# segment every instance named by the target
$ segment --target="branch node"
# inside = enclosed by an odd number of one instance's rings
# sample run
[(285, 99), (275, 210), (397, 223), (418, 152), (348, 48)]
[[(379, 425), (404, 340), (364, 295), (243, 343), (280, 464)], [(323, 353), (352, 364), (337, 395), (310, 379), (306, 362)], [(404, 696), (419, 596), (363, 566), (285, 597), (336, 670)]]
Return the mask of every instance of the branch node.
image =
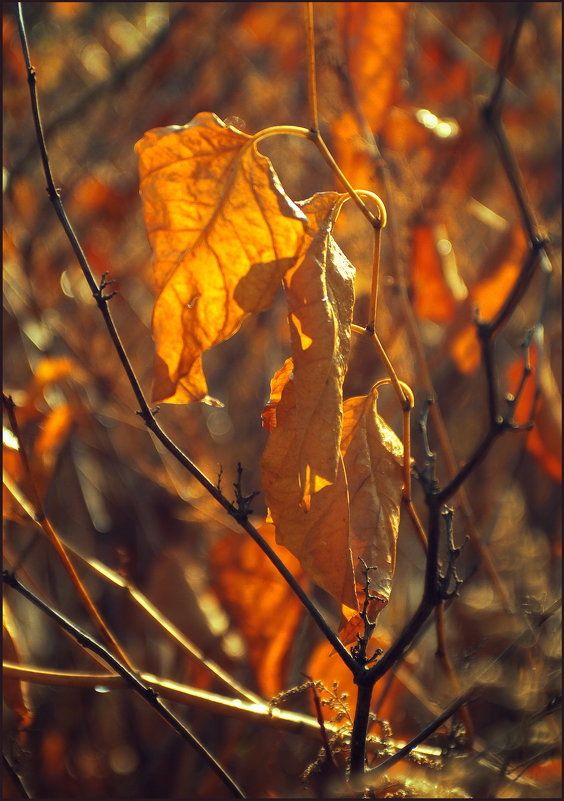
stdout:
[(442, 509), (441, 514), (445, 522), (447, 536), (448, 554), (448, 562), (444, 572), (438, 571), (438, 597), (443, 601), (451, 599), (459, 595), (459, 589), (464, 581), (457, 575), (456, 563), (469, 538), (467, 535), (462, 545), (456, 547), (454, 539), (454, 528), (453, 524), (454, 512), (452, 508), (446, 506)]
[(244, 495), (241, 488), (241, 480), (243, 471), (243, 467), (239, 461), (237, 464), (237, 481), (232, 484), (235, 490), (235, 499), (234, 504), (231, 505), (232, 510), (232, 514), (238, 522), (243, 522), (247, 521), (249, 516), (253, 511), (250, 504), (255, 497), (261, 493), (259, 491), (255, 491), (248, 495)]

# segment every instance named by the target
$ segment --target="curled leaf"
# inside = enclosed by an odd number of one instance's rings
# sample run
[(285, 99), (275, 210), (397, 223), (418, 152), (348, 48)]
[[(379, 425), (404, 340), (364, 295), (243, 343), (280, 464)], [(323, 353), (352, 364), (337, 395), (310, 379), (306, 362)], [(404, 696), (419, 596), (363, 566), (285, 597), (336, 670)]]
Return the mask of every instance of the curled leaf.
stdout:
[(173, 126), (151, 130), (135, 145), (139, 158), (140, 187), (148, 236), (154, 252), (154, 282), (157, 293), (152, 325), (156, 349), (154, 400), (179, 403), (197, 400), (209, 400), (201, 359), (203, 352), (234, 334), (247, 314), (264, 310), (271, 304), (282, 276), (294, 263), (302, 243), (305, 216), (284, 192), (269, 160), (258, 152), (250, 136), (226, 125), (212, 113), (197, 114), (186, 126)]
[(336, 193), (322, 193), (298, 205), (308, 216), (309, 226), (302, 258), (283, 278), (288, 303), (293, 362), (287, 362), (272, 380), (271, 400), (262, 416), (270, 432), (262, 462), (262, 479), (267, 502), (276, 530), (277, 541), (291, 550), (314, 581), (339, 601), (356, 609), (352, 566), (348, 541), (348, 511), (346, 482), (340, 452), (342, 409), (342, 389), (349, 353), (354, 292), (353, 283), (354, 269), (336, 244), (331, 234), (335, 205), (341, 197)]

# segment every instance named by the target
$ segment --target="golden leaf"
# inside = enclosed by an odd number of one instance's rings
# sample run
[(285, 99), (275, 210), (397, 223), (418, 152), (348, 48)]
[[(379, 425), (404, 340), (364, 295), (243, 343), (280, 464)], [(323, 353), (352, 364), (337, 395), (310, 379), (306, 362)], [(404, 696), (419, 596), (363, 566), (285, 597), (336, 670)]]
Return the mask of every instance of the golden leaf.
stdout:
[(353, 277), (355, 271), (331, 236), (332, 214), (339, 195), (335, 193), (322, 193), (298, 205), (308, 215), (309, 227), (302, 259), (285, 275), (284, 284), (288, 301), (293, 360), (289, 360), (273, 379), (271, 399), (263, 415), (269, 435), (262, 462), (262, 482), (271, 516), (276, 528), (277, 541), (286, 546), (297, 557), (310, 577), (340, 602), (357, 609), (348, 536), (348, 510), (346, 482), (340, 451), (342, 408), (342, 388), (350, 346), (350, 330), (354, 298)]
[(303, 239), (305, 217), (295, 204), (286, 196), (268, 159), (259, 154), (251, 137), (226, 125), (212, 113), (199, 113), (189, 124), (151, 130), (135, 145), (139, 157), (140, 187), (148, 236), (154, 252), (154, 280), (157, 296), (153, 315), (152, 330), (156, 345), (154, 400), (178, 403), (209, 399), (201, 359), (202, 352), (235, 334), (246, 314), (264, 310), (270, 305), (283, 275), (294, 263)]

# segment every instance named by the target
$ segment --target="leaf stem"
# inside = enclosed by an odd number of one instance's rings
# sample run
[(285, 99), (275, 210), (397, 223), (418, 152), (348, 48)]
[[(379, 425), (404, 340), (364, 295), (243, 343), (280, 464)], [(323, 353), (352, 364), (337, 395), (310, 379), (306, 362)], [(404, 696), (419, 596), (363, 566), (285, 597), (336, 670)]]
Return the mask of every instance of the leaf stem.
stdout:
[(304, 7), (307, 41), (308, 67), (308, 97), (311, 120), (311, 130), (315, 132), (319, 132), (319, 125), (317, 103), (316, 74), (315, 51), (314, 11), (312, 2), (306, 2)]

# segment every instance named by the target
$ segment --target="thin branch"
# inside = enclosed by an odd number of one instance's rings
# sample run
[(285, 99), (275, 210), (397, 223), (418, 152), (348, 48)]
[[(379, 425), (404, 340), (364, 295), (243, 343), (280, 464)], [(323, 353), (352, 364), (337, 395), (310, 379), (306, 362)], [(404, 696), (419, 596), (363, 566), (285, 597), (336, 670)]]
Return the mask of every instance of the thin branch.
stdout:
[(437, 498), (442, 503), (446, 503), (471, 474), (487, 456), (491, 447), (497, 438), (502, 434), (506, 427), (505, 422), (498, 420), (494, 426), (490, 428), (469, 459), (454, 477), (438, 494)]
[[(461, 688), (458, 678), (448, 654), (444, 622), (444, 602), (441, 602), (435, 609), (435, 616), (437, 645), (436, 656), (439, 661), (453, 692), (459, 693)], [(463, 704), (460, 708), (460, 717), (465, 729), (468, 745), (471, 746), (474, 738), (474, 729), (472, 720), (469, 709), (467, 704)]]
[[(104, 295), (105, 279), (98, 285), (64, 209), (62, 201), (53, 179), (44, 138), (37, 96), (35, 71), (31, 64), (22, 11), (22, 4), (18, 2), (18, 25), (27, 69), (33, 115), (38, 143), (47, 183), (47, 190), (61, 224), (65, 232), (100, 311), (140, 408), (138, 413), (146, 425), (166, 448), (177, 460), (241, 526), (256, 542), (290, 586), (341, 658), (352, 671), (354, 663), (351, 656), (315, 605), (280, 559), (252, 524), (247, 520), (241, 520), (239, 511), (170, 438), (159, 425), (155, 418), (156, 410), (150, 408), (122, 343), (108, 306), (109, 295)], [(358, 199), (370, 219), (372, 215), (359, 197)], [(313, 136), (307, 129), (303, 129), (309, 139)], [(272, 129), (272, 133), (280, 132)]]
[(314, 10), (312, 2), (306, 2), (304, 7), (307, 39), (308, 69), (308, 94), (309, 108), (311, 120), (311, 130), (316, 133), (319, 131), (319, 124), (317, 102), (316, 73), (315, 52)]
[(386, 759), (374, 768), (369, 771), (370, 775), (374, 775), (390, 768), (410, 753), (414, 748), (425, 740), (432, 734), (447, 720), (458, 711), (461, 707), (469, 702), (477, 691), (477, 687), (472, 687), (454, 700), (443, 712), (408, 743), (402, 748), (394, 754)]
[[(483, 678), (494, 666), (500, 662), (514, 649), (531, 635), (531, 628), (528, 627), (510, 643), (492, 660), (484, 665), (475, 677), (472, 686), (451, 702), (448, 707), (404, 747), (369, 772), (373, 774), (386, 770), (409, 754), (414, 748), (421, 743), (462, 706), (468, 703), (481, 691)], [(562, 605), (562, 597), (551, 605), (536, 621), (536, 627), (541, 628), (544, 624)], [(529, 647), (536, 648), (536, 640)], [(489, 686), (486, 681), (485, 687)]]
[(508, 71), (513, 61), (518, 41), (524, 22), (532, 4), (528, 3), (517, 3), (516, 8), (516, 17), (513, 29), (508, 32), (503, 43), (498, 68), (498, 77), (490, 98), (483, 108), (483, 116), (486, 123), (491, 129), (495, 138), (499, 155), (512, 188), (521, 215), (523, 226), (532, 244), (538, 237), (536, 221), (527, 199), (525, 190), (518, 167), (507, 139), (500, 119), (502, 100), (502, 93)]
[[(3, 394), (3, 405), (6, 410), (11, 429), (18, 443), (18, 451), (27, 484), (32, 496), (31, 508), (26, 509), (32, 520), (46, 536), (53, 547), (96, 628), (103, 638), (126, 665), (132, 670), (133, 666), (122, 648), (108, 627), (75, 569), (68, 555), (66, 548), (46, 515), (38, 493), (27, 455), (19, 429), (15, 412), (15, 405), (12, 398)], [(19, 502), (23, 505), (27, 502), (20, 493), (18, 497)], [(6, 475), (3, 483), (7, 483), (9, 477)]]
[[(316, 718), (271, 706), (264, 701), (254, 702), (235, 699), (159, 677), (142, 671), (139, 675), (143, 682), (154, 688), (160, 696), (169, 700), (198, 708), (206, 708), (214, 713), (250, 721), (296, 734), (304, 734), (313, 739), (319, 739), (319, 724)], [(103, 673), (92, 673), (52, 670), (4, 662), (3, 666), (4, 678), (8, 678), (50, 686), (81, 687), (115, 689), (129, 686), (127, 680), (117, 672)], [(332, 734), (338, 728), (326, 724)]]
[(52, 607), (46, 603), (20, 582), (14, 574), (3, 570), (3, 582), (14, 589), (52, 619), (65, 631), (70, 634), (81, 647), (91, 651), (98, 656), (126, 681), (128, 685), (144, 699), (174, 730), (198, 752), (235, 797), (245, 798), (244, 794), (232, 778), (198, 739), (162, 702), (155, 691), (149, 686), (135, 673), (101, 644)]
[[(177, 23), (194, 13), (187, 4), (179, 4), (179, 8), (171, 15), (170, 20), (161, 26), (155, 34), (140, 51), (131, 58), (116, 67), (108, 77), (94, 84), (72, 101), (50, 120), (44, 127), (44, 141), (48, 142), (61, 125), (78, 117), (100, 98), (103, 98), (105, 94), (119, 88), (128, 81), (130, 77), (136, 74), (168, 40)], [(9, 191), (14, 179), (22, 170), (24, 165), (32, 155), (35, 145), (32, 140), (9, 173)]]

